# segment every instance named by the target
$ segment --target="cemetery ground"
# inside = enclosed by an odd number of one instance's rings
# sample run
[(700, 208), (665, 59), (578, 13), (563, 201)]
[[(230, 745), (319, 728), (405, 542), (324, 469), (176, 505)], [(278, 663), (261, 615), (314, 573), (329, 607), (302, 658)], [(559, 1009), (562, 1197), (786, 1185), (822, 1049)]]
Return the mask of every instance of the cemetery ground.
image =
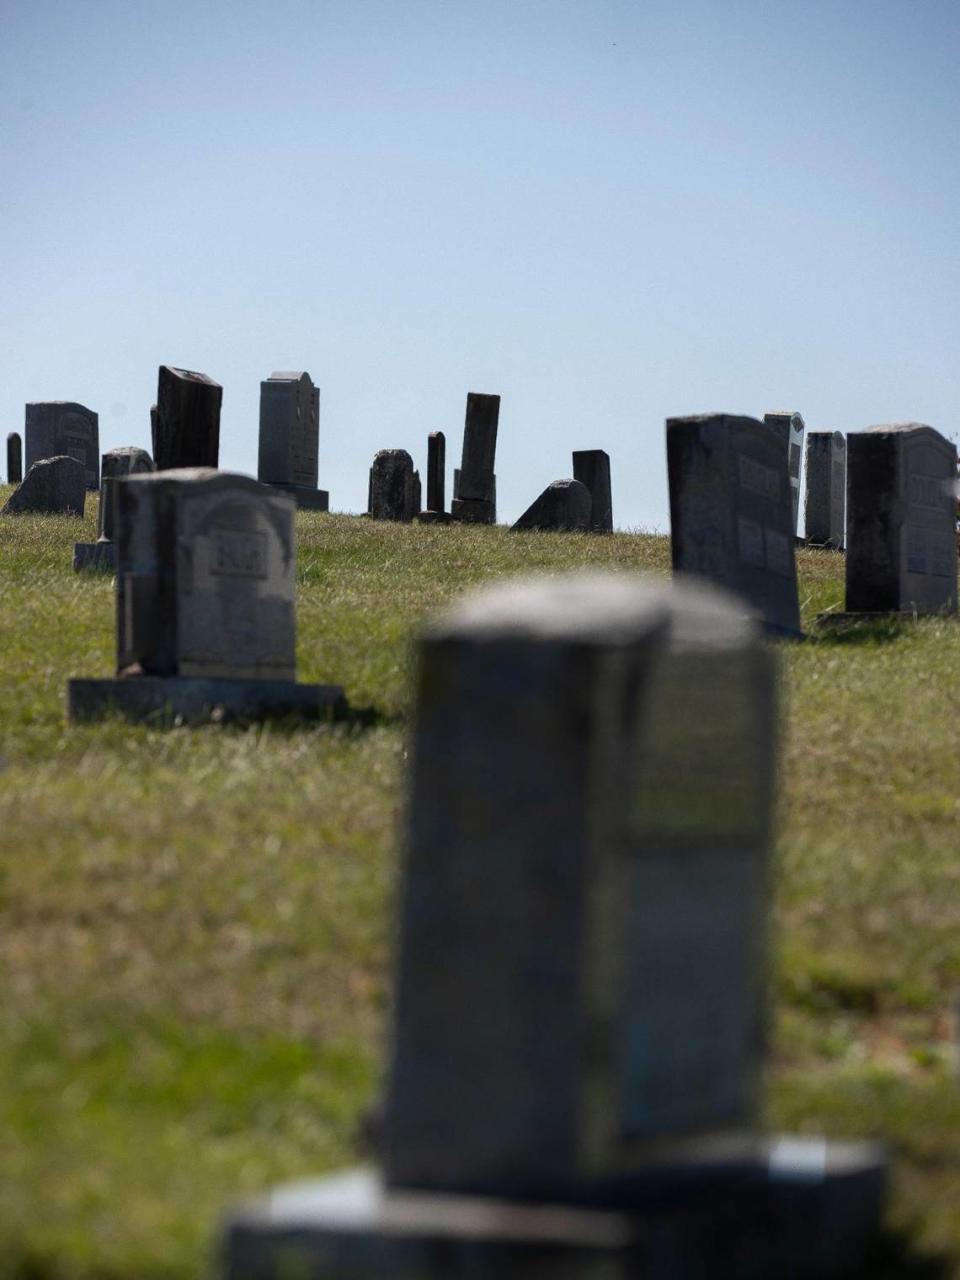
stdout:
[[(506, 528), (405, 526), (305, 513), (299, 514), (298, 678), (345, 685), (350, 704), (371, 714), (338, 728), (220, 728), (156, 731), (119, 724), (68, 726), (63, 718), (66, 679), (114, 672), (113, 580), (73, 574), (73, 542), (95, 538), (96, 496), (89, 495), (87, 518), (0, 518), (0, 1277), (43, 1280), (197, 1277), (209, 1271), (211, 1244), (221, 1210), (273, 1184), (356, 1162), (358, 1119), (376, 1095), (388, 1008), (392, 894), (410, 701), (410, 639), (422, 615), (474, 582), (501, 574), (589, 566), (668, 573), (669, 545), (663, 536), (511, 534)], [(960, 1101), (952, 1010), (960, 980), (960, 620), (931, 619), (782, 644), (785, 742), (777, 848), (773, 1058), (767, 1116), (778, 1129), (887, 1138), (896, 1157), (890, 1224), (902, 1237), (871, 1274), (960, 1276)], [(803, 624), (810, 631), (817, 611), (842, 607), (842, 555), (799, 552)]]

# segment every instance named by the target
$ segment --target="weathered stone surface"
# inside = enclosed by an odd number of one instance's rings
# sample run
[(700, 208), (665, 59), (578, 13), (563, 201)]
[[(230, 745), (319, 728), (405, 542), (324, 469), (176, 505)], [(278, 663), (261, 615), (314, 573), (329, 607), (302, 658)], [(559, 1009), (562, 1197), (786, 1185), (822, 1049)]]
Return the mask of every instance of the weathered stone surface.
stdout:
[(25, 458), (27, 471), (39, 460), (62, 456), (70, 456), (80, 461), (85, 470), (85, 487), (90, 490), (97, 490), (99, 483), (99, 449), (98, 414), (75, 402), (53, 401), (26, 403)]
[(407, 451), (400, 449), (384, 449), (376, 453), (370, 475), (369, 502), (369, 513), (374, 519), (405, 522), (411, 521), (419, 508), (415, 506), (416, 488), (412, 459)]
[(609, 455), (603, 450), (596, 450), (573, 451), (573, 462), (574, 478), (585, 485), (591, 496), (591, 512), (590, 527), (591, 531), (600, 533), (611, 532), (613, 528)]
[(205, 374), (162, 365), (159, 369), (156, 426), (153, 447), (153, 454), (158, 471), (199, 467), (218, 467), (220, 418), (223, 388)]
[(40, 460), (31, 465), (24, 480), (7, 501), (0, 514), (38, 513), (83, 516), (87, 486), (87, 473), (82, 463), (73, 457), (64, 455)]
[(103, 455), (101, 461), (101, 491), (98, 515), (98, 538), (112, 540), (114, 536), (116, 495), (115, 481), (128, 475), (153, 473), (155, 469), (152, 457), (147, 451), (138, 447), (129, 446), (112, 449)]
[[(70, 719), (77, 722), (99, 720), (108, 715), (118, 715), (132, 722), (152, 724), (157, 727), (291, 718), (310, 721), (336, 719), (347, 710), (343, 690), (340, 686), (308, 685), (278, 679), (237, 679), (190, 677), (167, 678), (134, 676), (111, 679), (74, 679), (68, 682), (68, 707)], [(114, 544), (93, 544), (112, 549)]]
[(152, 456), (156, 458), (157, 442), (157, 420), (158, 408), (155, 403), (150, 409), (151, 445)]
[(277, 371), (261, 383), (258, 476), (262, 482), (316, 491), (318, 478), (319, 391), (306, 371), (288, 372)]
[(805, 540), (812, 545), (828, 547), (839, 550), (844, 546), (845, 528), (846, 442), (842, 432), (811, 432), (807, 434), (806, 467)]
[(779, 411), (764, 414), (764, 422), (780, 430), (785, 440), (788, 456), (788, 470), (790, 482), (794, 537), (798, 528), (799, 502), (805, 425), (802, 416), (798, 413), (790, 411)]
[(846, 608), (848, 612), (883, 612), (954, 613), (957, 607), (956, 487), (957, 465), (956, 447), (933, 428), (916, 422), (877, 426), (847, 436), (847, 511)]
[(22, 461), (22, 442), (18, 433), (13, 432), (8, 434), (6, 443), (7, 453), (7, 483), (12, 484), (20, 484), (23, 478)]
[(562, 479), (550, 484), (512, 526), (514, 531), (589, 531), (592, 505), (590, 494), (585, 485), (576, 480)]
[(445, 436), (443, 432), (435, 432), (428, 435), (427, 508), (431, 513), (445, 513)]
[(107, 539), (91, 543), (82, 542), (74, 544), (73, 568), (75, 572), (113, 574), (116, 567), (115, 544)]
[(796, 636), (800, 629), (794, 545), (794, 528), (787, 456), (782, 428), (736, 415), (714, 414), (666, 420), (671, 519), (671, 543), (674, 574), (697, 574), (741, 595), (762, 618), (769, 632)]
[(461, 465), (455, 477), (455, 494), (452, 512), (455, 519), (471, 522), (492, 524), (496, 522), (495, 459), (500, 402), (500, 396), (470, 392), (467, 398)]

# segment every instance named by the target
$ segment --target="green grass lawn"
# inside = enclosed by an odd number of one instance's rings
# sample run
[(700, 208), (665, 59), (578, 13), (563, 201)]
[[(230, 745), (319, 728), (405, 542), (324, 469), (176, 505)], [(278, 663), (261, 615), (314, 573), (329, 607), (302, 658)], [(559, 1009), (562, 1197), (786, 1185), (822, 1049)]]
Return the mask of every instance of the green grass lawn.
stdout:
[[(113, 582), (72, 574), (72, 542), (95, 537), (95, 500), (85, 520), (0, 517), (0, 1276), (34, 1280), (195, 1277), (207, 1271), (219, 1213), (273, 1182), (325, 1171), (357, 1158), (357, 1121), (377, 1090), (388, 1001), (395, 835), (402, 804), (411, 638), (423, 614), (469, 585), (494, 575), (592, 565), (667, 573), (667, 540), (650, 536), (513, 535), (506, 529), (389, 526), (349, 517), (299, 515), (299, 678), (344, 684), (352, 705), (374, 710), (372, 728), (144, 730), (115, 724), (72, 728), (63, 721), (67, 677), (113, 674)], [(876, 1274), (960, 1276), (960, 1100), (951, 1009), (960, 984), (960, 623), (936, 619), (783, 647), (785, 744), (778, 858), (774, 1052), (769, 1091), (770, 1123), (801, 1131), (887, 1137), (896, 1157), (890, 1225), (902, 1239)], [(842, 556), (799, 553), (804, 620), (842, 601)]]

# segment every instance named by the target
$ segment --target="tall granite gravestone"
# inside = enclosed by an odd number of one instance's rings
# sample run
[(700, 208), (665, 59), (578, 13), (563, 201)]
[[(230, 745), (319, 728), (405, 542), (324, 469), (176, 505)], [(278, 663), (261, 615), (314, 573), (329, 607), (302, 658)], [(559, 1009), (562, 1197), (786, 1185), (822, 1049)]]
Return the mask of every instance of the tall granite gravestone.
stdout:
[(7, 483), (12, 484), (20, 484), (23, 478), (22, 447), (21, 439), (18, 433), (13, 432), (8, 434), (6, 443), (7, 451)]
[(786, 410), (764, 414), (764, 422), (779, 429), (783, 435), (787, 451), (793, 518), (793, 532), (796, 537), (798, 526), (800, 488), (805, 425), (802, 416), (798, 413)]
[(782, 430), (748, 417), (714, 414), (666, 420), (670, 500), (673, 573), (697, 574), (743, 596), (762, 618), (771, 633), (800, 635), (791, 492)]
[(443, 432), (429, 433), (428, 440), (427, 498), (427, 511), (439, 515), (445, 514), (445, 436)]
[(593, 450), (573, 451), (573, 477), (585, 485), (591, 495), (591, 516), (590, 527), (591, 531), (601, 533), (612, 532), (612, 508), (609, 455), (603, 450)]
[(792, 1276), (852, 1265), (880, 1215), (884, 1169), (874, 1147), (811, 1140), (769, 1141), (755, 1132), (764, 1049), (770, 823), (775, 764), (774, 665), (743, 605), (706, 586), (649, 586), (623, 575), (577, 575), (493, 585), (454, 606), (422, 635), (404, 866), (392, 1061), (387, 1096), (383, 1176), (361, 1172), (282, 1190), (232, 1219), (224, 1252), (227, 1280), (310, 1276), (312, 1280), (464, 1280), (475, 1277), (548, 1280)]
[(53, 401), (27, 403), (25, 414), (25, 464), (28, 471), (39, 460), (68, 455), (81, 462), (85, 470), (85, 482), (87, 490), (97, 490), (99, 483), (99, 449), (98, 414), (75, 402)]
[(306, 372), (277, 372), (261, 383), (258, 479), (292, 493), (301, 509), (327, 511), (329, 504), (329, 493), (318, 488), (319, 390)]
[(930, 426), (910, 422), (878, 426), (847, 436), (847, 512), (846, 609), (849, 613), (881, 612), (954, 613), (957, 607), (956, 501), (957, 448)]
[(204, 374), (162, 365), (159, 369), (156, 426), (153, 447), (154, 461), (159, 472), (171, 469), (203, 467), (214, 468), (218, 467), (220, 418), (223, 387)]
[(401, 449), (384, 449), (376, 453), (370, 473), (368, 510), (371, 517), (378, 520), (410, 522), (417, 512), (417, 489), (419, 477), (415, 477), (412, 460), (408, 452)]
[(128, 475), (154, 472), (153, 461), (149, 453), (137, 447), (121, 447), (109, 451), (101, 458), (101, 485), (98, 515), (98, 540), (94, 543), (75, 543), (73, 565), (75, 571), (115, 572), (115, 549), (113, 540), (115, 535), (116, 481)]
[(69, 684), (70, 718), (87, 721), (115, 711), (133, 720), (259, 719), (268, 716), (326, 717), (344, 706), (340, 687), (295, 684), (295, 591), (294, 498), (244, 476), (205, 468), (132, 475), (117, 482), (117, 678), (109, 680), (74, 679)]
[(808, 544), (840, 550), (844, 547), (846, 464), (846, 442), (842, 432), (809, 432), (807, 436), (806, 463), (805, 538)]
[(9, 497), (0, 514), (8, 515), (33, 513), (38, 514), (68, 515), (83, 517), (88, 474), (81, 462), (72, 456), (63, 455), (50, 458), (43, 458), (31, 465), (25, 478)]
[(490, 524), (496, 523), (495, 457), (500, 403), (500, 396), (470, 392), (467, 397), (462, 457), (451, 511), (454, 520)]
[(551, 531), (586, 532), (590, 531), (592, 502), (590, 492), (584, 484), (574, 479), (563, 479), (550, 483), (512, 526), (513, 531)]

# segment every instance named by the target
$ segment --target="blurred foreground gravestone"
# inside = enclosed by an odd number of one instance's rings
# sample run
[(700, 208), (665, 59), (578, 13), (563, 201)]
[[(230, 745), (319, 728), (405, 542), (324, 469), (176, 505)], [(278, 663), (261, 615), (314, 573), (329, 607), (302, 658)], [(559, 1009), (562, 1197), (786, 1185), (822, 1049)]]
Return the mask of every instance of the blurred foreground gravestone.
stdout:
[(97, 490), (99, 483), (99, 447), (98, 414), (75, 402), (53, 401), (27, 403), (25, 422), (25, 463), (27, 471), (39, 460), (69, 455), (81, 462), (85, 471), (85, 485), (88, 490)]
[(22, 462), (22, 446), (21, 439), (18, 433), (12, 432), (7, 435), (6, 450), (7, 480), (8, 484), (19, 484), (23, 479)]
[(64, 455), (41, 459), (30, 466), (25, 478), (9, 497), (0, 514), (56, 514), (83, 517), (88, 474), (80, 461), (73, 457)]
[(846, 443), (842, 432), (810, 432), (807, 436), (806, 466), (805, 537), (808, 544), (840, 550), (844, 548), (845, 528)]
[(592, 504), (589, 490), (580, 481), (573, 479), (561, 479), (550, 484), (512, 526), (513, 531), (568, 531), (589, 532)]
[(154, 460), (158, 471), (185, 468), (217, 468), (219, 458), (219, 440), (222, 386), (204, 374), (168, 366), (160, 366), (158, 374), (158, 390), (153, 448)]
[(83, 721), (114, 713), (136, 720), (187, 722), (284, 716), (327, 718), (344, 707), (342, 688), (295, 683), (295, 599), (294, 498), (246, 477), (207, 468), (130, 476), (117, 482), (117, 678), (104, 680), (76, 679), (69, 681), (70, 718)]
[(419, 509), (418, 497), (419, 477), (414, 471), (412, 459), (405, 449), (385, 449), (377, 452), (370, 470), (368, 512), (373, 519), (409, 523)]
[(778, 411), (764, 414), (764, 423), (775, 428), (781, 433), (787, 454), (793, 521), (793, 533), (796, 537), (798, 527), (799, 503), (805, 426), (803, 418), (799, 413), (788, 411)]
[(258, 468), (258, 480), (290, 492), (295, 498), (299, 509), (328, 511), (329, 494), (318, 487), (319, 391), (306, 372), (281, 372), (273, 372), (268, 380), (261, 381)]
[(674, 574), (696, 574), (743, 597), (773, 634), (795, 636), (800, 634), (791, 489), (783, 429), (743, 416), (712, 414), (666, 420), (671, 522), (671, 549)]
[(421, 639), (407, 838), (402, 873), (393, 1043), (383, 1130), (383, 1172), (363, 1171), (283, 1188), (231, 1217), (222, 1251), (227, 1280), (385, 1280), (401, 1276), (427, 1280), (620, 1280), (812, 1276), (853, 1266), (878, 1226), (886, 1169), (873, 1145), (767, 1138), (757, 1130), (765, 1049), (771, 815), (776, 755), (775, 661), (740, 602), (703, 585), (652, 586), (625, 575), (575, 575), (494, 585), (462, 600), (427, 627)]
[(75, 543), (73, 565), (74, 571), (115, 572), (115, 553), (114, 540), (116, 497), (116, 480), (132, 474), (150, 473), (154, 471), (153, 461), (149, 453), (139, 447), (120, 447), (107, 452), (101, 459), (101, 484), (98, 515), (98, 537), (96, 543)]
[(451, 514), (455, 520), (474, 523), (496, 524), (496, 480), (494, 472), (500, 402), (500, 395), (470, 392), (467, 397), (461, 465), (455, 476), (455, 486)]
[(574, 478), (584, 484), (590, 493), (591, 499), (591, 512), (590, 527), (593, 532), (604, 533), (613, 531), (610, 468), (609, 456), (603, 449), (577, 451), (573, 452), (573, 470)]

